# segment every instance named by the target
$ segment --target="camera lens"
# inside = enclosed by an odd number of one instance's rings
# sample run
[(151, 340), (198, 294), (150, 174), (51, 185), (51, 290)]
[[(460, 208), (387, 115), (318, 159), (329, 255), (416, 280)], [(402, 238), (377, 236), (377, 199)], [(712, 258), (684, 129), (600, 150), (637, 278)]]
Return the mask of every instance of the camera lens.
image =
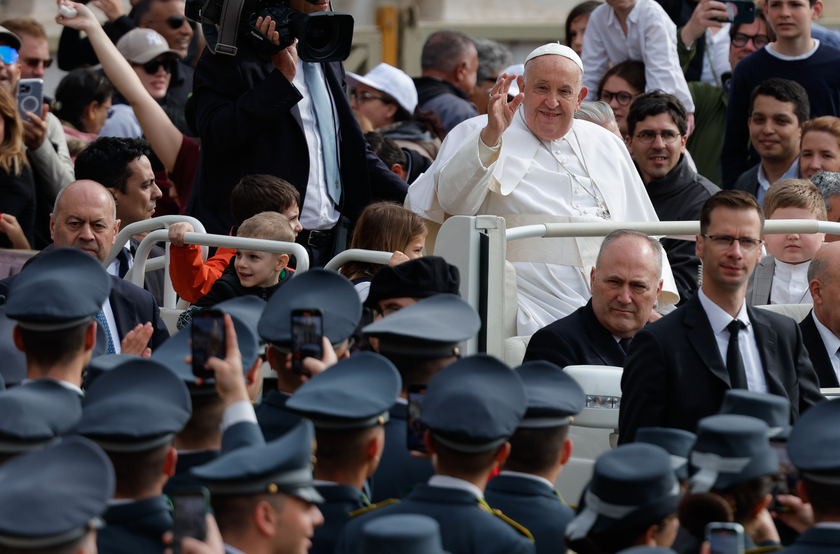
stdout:
[(327, 18), (311, 20), (307, 28), (307, 32), (305, 41), (308, 48), (314, 51), (323, 52), (333, 48), (334, 38), (337, 34), (336, 26)]

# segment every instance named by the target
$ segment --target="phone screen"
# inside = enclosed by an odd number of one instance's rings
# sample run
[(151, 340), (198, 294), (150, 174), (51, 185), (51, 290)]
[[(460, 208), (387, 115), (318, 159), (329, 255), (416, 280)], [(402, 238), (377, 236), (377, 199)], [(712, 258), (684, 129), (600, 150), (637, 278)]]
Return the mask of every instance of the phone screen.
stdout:
[(743, 554), (743, 535), (739, 533), (736, 529), (730, 528), (711, 528), (708, 535), (711, 549), (711, 554)]
[(198, 489), (174, 493), (171, 497), (174, 509), (173, 516), (174, 520), (173, 531), (173, 549), (175, 554), (180, 552), (181, 541), (182, 537), (190, 537), (204, 541), (206, 534), (206, 515), (208, 511), (208, 501), (209, 495), (205, 489)]
[(196, 377), (207, 378), (213, 378), (214, 372), (204, 367), (207, 360), (212, 357), (225, 359), (226, 343), (226, 338), (224, 324), (224, 314), (218, 310), (194, 311), (192, 318), (192, 359), (193, 373)]
[(426, 391), (427, 385), (423, 384), (411, 384), (408, 389), (408, 410), (407, 433), (407, 448), (411, 451), (426, 453), (427, 451), (425, 444), (424, 437), (427, 427), (420, 420), (422, 413), (422, 404)]
[(770, 441), (771, 445), (777, 453), (779, 461), (779, 470), (775, 477), (772, 491), (773, 497), (773, 501), (769, 508), (770, 512), (787, 512), (792, 510), (789, 507), (779, 504), (775, 497), (781, 494), (796, 494), (797, 484), (799, 477), (799, 472), (792, 464), (789, 458), (785, 442), (775, 441)]
[(303, 358), (312, 357), (319, 360), (323, 358), (323, 348), (322, 344), (323, 332), (323, 316), (320, 310), (293, 310), (292, 315), (291, 327), (292, 347), (292, 371), (301, 374), (305, 372), (302, 366)]

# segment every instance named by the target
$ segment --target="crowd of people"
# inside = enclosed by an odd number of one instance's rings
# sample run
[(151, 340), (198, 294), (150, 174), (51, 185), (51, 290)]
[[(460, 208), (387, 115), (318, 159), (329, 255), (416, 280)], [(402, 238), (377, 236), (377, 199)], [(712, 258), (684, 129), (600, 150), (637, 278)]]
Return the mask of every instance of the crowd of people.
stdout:
[[(0, 553), (285, 554), (703, 553), (720, 551), (708, 529), (728, 528), (740, 543), (733, 552), (819, 553), (840, 550), (840, 402), (823, 396), (840, 385), (840, 242), (828, 233), (765, 234), (765, 220), (840, 221), (840, 34), (817, 24), (825, 0), (761, 0), (743, 22), (718, 0), (588, 0), (570, 10), (562, 43), (544, 44), (518, 60), (504, 44), (446, 29), (425, 39), (418, 78), (384, 62), (364, 74), (346, 73), (342, 63), (302, 61), (296, 43), (282, 47), (278, 24), (267, 11), (250, 18), (261, 48), (240, 32), (235, 55), (223, 55), (216, 26), (186, 18), (184, 0), (132, 0), (129, 14), (122, 0), (58, 1), (58, 67), (68, 72), (37, 113), (18, 109), (21, 86), (42, 78), (53, 60), (44, 28), (34, 19), (0, 20), (0, 247), (31, 254), (23, 270), (0, 281), (0, 517)], [(506, 256), (516, 274), (516, 333), (528, 341), (522, 364), (514, 368), (488, 354), (462, 355), (462, 346), (488, 323), (461, 295), (460, 270), (434, 252), (438, 229), (450, 215), (501, 215), (508, 229), (536, 223), (699, 221), (694, 241), (619, 229), (604, 237), (523, 239), (507, 243)], [(569, 433), (575, 417), (596, 402), (564, 368), (581, 364), (622, 369), (616, 445), (596, 459), (580, 498), (562, 498), (557, 488), (576, 447)], [(162, 215), (192, 216), (168, 224), (168, 240), (148, 252), (168, 264), (146, 274), (142, 289), (128, 281), (143, 234), (114, 247), (120, 229)], [(287, 254), (220, 246), (207, 257), (193, 241), (197, 219), (212, 234), (302, 245), (309, 270)], [(322, 267), (348, 247), (389, 253), (388, 263), (348, 262), (337, 272)], [(169, 282), (185, 308), (169, 328), (160, 316)], [(284, 5), (305, 15), (328, 12), (329, 2), (287, 0)]]

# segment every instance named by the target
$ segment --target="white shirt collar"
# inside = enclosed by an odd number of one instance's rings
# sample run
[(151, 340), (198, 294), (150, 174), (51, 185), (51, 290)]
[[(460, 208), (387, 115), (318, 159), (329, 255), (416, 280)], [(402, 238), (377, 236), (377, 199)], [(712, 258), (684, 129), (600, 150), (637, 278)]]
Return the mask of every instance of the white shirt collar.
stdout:
[(328, 481), (323, 480), (313, 479), (313, 483), (312, 481), (313, 486), (337, 486), (340, 484), (339, 483)]
[[(710, 322), (713, 331), (716, 336), (726, 329), (733, 319), (731, 315), (707, 297), (701, 288), (698, 296)], [(742, 305), (740, 311), (734, 319), (738, 319), (748, 327), (752, 326), (746, 308), (746, 302), (742, 300)]]
[(245, 554), (244, 552), (228, 544), (229, 543), (224, 543), (224, 549), (226, 554)]
[(474, 484), (467, 481), (449, 476), (441, 475), (434, 475), (429, 479), (428, 484), (429, 486), (442, 488), (457, 489), (467, 491), (475, 495), (478, 500), (483, 499), (484, 495), (482, 490)]
[[(72, 383), (50, 377), (44, 377), (44, 379), (49, 379), (55, 382), (61, 386), (71, 391), (75, 392), (81, 396), (84, 396), (84, 393), (81, 388)], [(25, 378), (27, 379), (22, 380), (20, 384), (24, 385), (35, 382), (37, 380)]]
[(543, 484), (550, 488), (553, 491), (555, 488), (551, 482), (544, 478), (540, 476), (522, 472), (518, 472), (514, 471), (504, 470), (499, 473), (499, 475), (504, 475), (529, 479), (534, 480)]
[(811, 316), (822, 339), (823, 343), (830, 358), (835, 366), (834, 362), (837, 357), (838, 349), (840, 349), (840, 339), (833, 332), (820, 322), (815, 313), (812, 312)]
[(397, 404), (406, 405), (407, 407), (408, 403), (408, 400), (404, 398), (400, 397), (399, 396), (396, 400)]
[(816, 523), (813, 527), (816, 528), (826, 528), (831, 529), (840, 530), (840, 522), (836, 521), (827, 521), (825, 522)]
[[(799, 178), (799, 155), (797, 157), (788, 169), (779, 179), (792, 179)], [(763, 165), (759, 162), (758, 167), (758, 179), (760, 187), (767, 191), (772, 184), (769, 181), (763, 169)]]

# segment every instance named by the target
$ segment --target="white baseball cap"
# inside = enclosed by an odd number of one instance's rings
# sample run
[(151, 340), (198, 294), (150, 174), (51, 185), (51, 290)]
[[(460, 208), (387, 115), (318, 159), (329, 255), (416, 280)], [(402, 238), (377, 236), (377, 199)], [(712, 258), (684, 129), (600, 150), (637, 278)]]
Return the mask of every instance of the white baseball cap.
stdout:
[(162, 54), (173, 54), (178, 60), (183, 56), (176, 50), (170, 48), (167, 41), (163, 36), (151, 29), (145, 28), (135, 28), (120, 38), (116, 45), (119, 51), (125, 59), (132, 63), (139, 64), (144, 64), (156, 58)]
[(413, 114), (418, 102), (417, 92), (413, 80), (405, 72), (386, 63), (380, 63), (364, 76), (348, 72), (345, 77), (349, 86), (360, 83), (390, 95), (403, 108), (410, 114)]
[(574, 50), (567, 46), (558, 43), (549, 43), (537, 48), (530, 53), (526, 59), (525, 63), (527, 64), (531, 59), (545, 55), (557, 55), (571, 59), (580, 69), (582, 73), (584, 70), (582, 60)]

